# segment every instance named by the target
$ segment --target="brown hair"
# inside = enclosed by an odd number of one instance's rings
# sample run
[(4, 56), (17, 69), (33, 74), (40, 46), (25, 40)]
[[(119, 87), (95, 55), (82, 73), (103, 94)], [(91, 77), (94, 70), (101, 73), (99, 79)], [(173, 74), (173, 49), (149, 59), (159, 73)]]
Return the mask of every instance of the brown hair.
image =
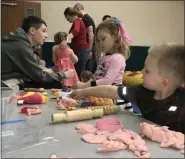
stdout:
[(84, 82), (88, 82), (92, 77), (93, 76), (92, 72), (88, 71), (85, 71), (81, 72), (81, 73), (80, 77), (81, 75), (81, 80)]
[(185, 50), (184, 45), (168, 43), (167, 43), (160, 45), (151, 47), (148, 51), (150, 57), (156, 58), (157, 62), (158, 70), (159, 68), (160, 72), (164, 74), (171, 73), (174, 78), (175, 78), (175, 84), (179, 86), (180, 84), (181, 86), (184, 81), (185, 77)]
[(74, 9), (77, 13), (77, 16), (81, 18), (84, 16), (80, 13), (80, 10), (84, 10), (84, 8), (82, 4), (80, 3), (76, 3), (73, 8), (73, 11)]
[(78, 14), (78, 12), (72, 8), (71, 7), (67, 7), (64, 12), (64, 16), (66, 17), (67, 15), (72, 16), (77, 16)]
[(101, 22), (98, 26), (96, 30), (96, 37), (95, 35), (96, 41), (96, 50), (97, 50), (96, 52), (97, 56), (100, 56), (101, 52), (102, 53), (97, 39), (97, 35), (100, 30), (103, 30), (108, 32), (111, 36), (115, 36), (116, 39), (115, 44), (112, 51), (122, 54), (125, 58), (126, 60), (128, 59), (130, 55), (130, 51), (129, 44), (121, 35), (119, 24), (116, 24), (114, 20), (116, 19), (114, 18), (110, 18), (112, 19)]
[(84, 10), (84, 6), (80, 3), (76, 3), (73, 8), (75, 10), (79, 12), (80, 10)]
[(109, 15), (104, 15), (102, 19), (102, 21), (104, 21), (108, 18), (113, 18)]
[(57, 43), (57, 45), (61, 43), (62, 41), (67, 40), (67, 33), (63, 32), (57, 32), (54, 36), (54, 41), (56, 45)]

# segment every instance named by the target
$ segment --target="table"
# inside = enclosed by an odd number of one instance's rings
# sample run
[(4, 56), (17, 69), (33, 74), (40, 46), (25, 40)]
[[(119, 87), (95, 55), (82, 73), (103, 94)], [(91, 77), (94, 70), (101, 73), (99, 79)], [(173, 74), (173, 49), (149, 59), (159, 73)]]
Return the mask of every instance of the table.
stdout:
[[(115, 152), (100, 153), (96, 151), (99, 146), (100, 148), (100, 144), (88, 144), (84, 142), (80, 139), (82, 135), (76, 132), (75, 128), (76, 124), (83, 121), (67, 123), (51, 124), (51, 114), (59, 111), (56, 107), (56, 101), (52, 99), (46, 104), (39, 105), (43, 108), (43, 113), (39, 115), (28, 116), (18, 113), (22, 106), (17, 106), (17, 110), (12, 115), (14, 119), (26, 119), (26, 121), (12, 124), (2, 125), (2, 158), (47, 158), (51, 153), (55, 153), (58, 156), (62, 157), (85, 158), (85, 157), (92, 158), (103, 158), (107, 157), (112, 158), (132, 158), (134, 157), (133, 153), (127, 150), (123, 150)], [(170, 148), (160, 148), (160, 145), (147, 139), (145, 139), (148, 149), (152, 156), (152, 158), (157, 158), (161, 157), (170, 158), (183, 158), (185, 157), (179, 153), (181, 151)], [(139, 122), (149, 122), (144, 119), (131, 113), (127, 112), (122, 112), (113, 115), (103, 116), (106, 117), (113, 117), (120, 120), (125, 128), (130, 129), (136, 132), (140, 133)], [(82, 122), (88, 123), (95, 123), (96, 118), (92, 120), (87, 120)], [(51, 96), (51, 94), (48, 95)]]

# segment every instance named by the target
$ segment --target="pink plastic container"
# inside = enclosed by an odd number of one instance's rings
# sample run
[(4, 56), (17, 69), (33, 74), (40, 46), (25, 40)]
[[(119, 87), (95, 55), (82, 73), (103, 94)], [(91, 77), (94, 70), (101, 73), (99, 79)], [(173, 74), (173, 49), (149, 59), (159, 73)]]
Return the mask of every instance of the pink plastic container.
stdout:
[(105, 119), (100, 119), (96, 121), (96, 126), (99, 130), (104, 131), (114, 132), (117, 131), (117, 130), (122, 128), (122, 125), (120, 121), (114, 118), (103, 118)]

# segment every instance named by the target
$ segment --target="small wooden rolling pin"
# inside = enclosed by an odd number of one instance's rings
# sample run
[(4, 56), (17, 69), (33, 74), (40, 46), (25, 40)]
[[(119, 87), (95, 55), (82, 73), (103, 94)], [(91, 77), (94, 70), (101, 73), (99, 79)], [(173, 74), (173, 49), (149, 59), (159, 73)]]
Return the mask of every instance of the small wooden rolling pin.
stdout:
[(52, 123), (65, 122), (70, 122), (75, 121), (86, 120), (94, 118), (103, 117), (104, 113), (103, 114), (103, 109), (98, 109), (94, 110), (88, 109), (77, 109), (79, 110), (69, 111), (65, 111), (67, 112), (53, 114), (51, 115), (51, 119)]

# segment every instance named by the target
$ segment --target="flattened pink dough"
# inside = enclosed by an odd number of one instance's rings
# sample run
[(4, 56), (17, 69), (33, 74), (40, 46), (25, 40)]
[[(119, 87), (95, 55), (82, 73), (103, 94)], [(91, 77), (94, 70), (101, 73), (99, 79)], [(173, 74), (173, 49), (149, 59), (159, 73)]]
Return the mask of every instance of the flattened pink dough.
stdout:
[(81, 123), (76, 126), (77, 131), (83, 133), (82, 139), (87, 142), (93, 144), (93, 143), (96, 144), (102, 143), (101, 147), (97, 149), (99, 150), (97, 151), (114, 151), (123, 150), (128, 148), (135, 153), (136, 156), (140, 158), (149, 158), (152, 156), (147, 152), (147, 148), (144, 140), (136, 133), (130, 130), (125, 129), (123, 130), (120, 129), (112, 133), (105, 131), (101, 131), (97, 130), (95, 126), (91, 124), (87, 124)]
[(88, 143), (95, 144), (99, 144), (103, 143), (106, 139), (106, 136), (102, 135), (97, 135), (90, 133), (86, 134), (85, 133), (82, 137), (83, 140)]
[(94, 125), (90, 124), (87, 124), (82, 123), (78, 124), (75, 128), (78, 130), (76, 131), (83, 134), (90, 133), (94, 133), (98, 130), (97, 129)]
[(98, 148), (98, 151), (114, 151), (123, 150), (127, 148), (128, 146), (120, 142), (116, 141), (110, 141), (106, 140), (108, 141), (104, 141), (101, 146), (102, 147)]

